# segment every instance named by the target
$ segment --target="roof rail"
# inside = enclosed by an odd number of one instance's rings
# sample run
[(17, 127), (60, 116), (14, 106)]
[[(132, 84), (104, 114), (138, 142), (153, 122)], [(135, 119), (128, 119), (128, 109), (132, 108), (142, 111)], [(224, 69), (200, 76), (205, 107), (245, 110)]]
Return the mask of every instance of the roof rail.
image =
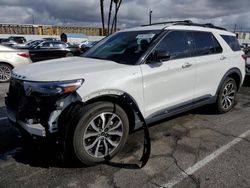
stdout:
[(177, 25), (181, 25), (196, 26), (204, 27), (208, 28), (212, 28), (216, 29), (223, 30), (227, 31), (227, 29), (221, 27), (215, 26), (211, 23), (200, 24), (198, 23), (194, 23), (190, 20), (185, 20), (181, 21), (175, 21), (161, 22), (149, 24), (143, 25), (141, 26), (146, 26), (159, 25), (170, 24)]
[(172, 25), (181, 25), (196, 26), (209, 28), (213, 28), (216, 29), (223, 30), (227, 31), (227, 29), (220, 27), (216, 26), (211, 23), (200, 24), (196, 23), (175, 23)]
[(176, 24), (174, 23), (178, 24), (177, 23), (179, 24), (183, 23), (187, 24), (191, 24), (193, 22), (190, 20), (181, 20), (177, 21), (173, 21), (163, 22), (159, 22), (150, 24), (140, 25), (143, 26), (148, 26), (157, 25), (172, 24)]

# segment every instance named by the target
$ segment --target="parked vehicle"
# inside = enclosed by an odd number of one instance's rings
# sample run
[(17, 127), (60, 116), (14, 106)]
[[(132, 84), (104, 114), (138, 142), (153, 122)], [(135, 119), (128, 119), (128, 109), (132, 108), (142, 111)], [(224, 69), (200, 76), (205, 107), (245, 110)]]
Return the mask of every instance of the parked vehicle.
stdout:
[(50, 37), (44, 37), (46, 38), (42, 38), (42, 40), (55, 41), (59, 41), (59, 39)]
[(14, 41), (19, 44), (25, 43), (26, 41), (25, 37), (19, 36), (10, 36), (8, 39), (12, 41)]
[(29, 50), (31, 59), (34, 62), (51, 59), (66, 57), (75, 56), (79, 56), (81, 52), (79, 47), (74, 45), (70, 45), (62, 42), (57, 41), (41, 40), (35, 40), (37, 41), (33, 41), (29, 46), (19, 47), (17, 48), (27, 49)]
[(0, 82), (6, 82), (10, 80), (13, 68), (23, 65), (27, 65), (27, 64), (31, 63), (31, 61), (29, 57), (29, 52), (27, 51), (19, 50), (15, 50), (15, 49), (0, 45)]
[(245, 57), (246, 59), (246, 75), (250, 76), (250, 51), (248, 51)]
[(8, 117), (15, 125), (36, 137), (54, 137), (57, 142), (62, 145), (64, 155), (73, 154), (84, 164), (91, 165), (110, 159), (116, 155), (124, 146), (129, 133), (142, 125), (158, 121), (170, 116), (207, 104), (214, 104), (216, 110), (220, 113), (225, 113), (231, 110), (236, 103), (236, 95), (243, 82), (245, 75), (245, 62), (242, 56), (243, 55), (234, 33), (229, 32), (222, 28), (216, 27), (211, 24), (195, 24), (189, 21), (184, 21), (158, 25), (140, 27), (117, 32), (99, 42), (85, 53), (85, 57), (75, 57), (46, 61), (23, 68), (15, 69), (6, 100), (6, 105)]
[(80, 47), (81, 51), (84, 53), (96, 44), (98, 41), (90, 41), (87, 43), (81, 44)]
[(18, 44), (14, 41), (9, 39), (2, 39), (1, 41), (1, 45), (7, 46), (11, 47), (16, 45)]

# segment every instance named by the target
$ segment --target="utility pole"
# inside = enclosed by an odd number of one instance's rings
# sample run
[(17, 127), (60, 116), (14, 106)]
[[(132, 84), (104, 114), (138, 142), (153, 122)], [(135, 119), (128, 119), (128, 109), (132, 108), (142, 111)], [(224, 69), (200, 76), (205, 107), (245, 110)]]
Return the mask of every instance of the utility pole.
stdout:
[(234, 33), (235, 33), (237, 28), (237, 24), (235, 24), (234, 27)]
[(31, 14), (32, 18), (32, 22), (34, 26), (35, 23), (35, 19), (33, 14)]
[(151, 9), (149, 12), (149, 25), (153, 24), (152, 23), (152, 15), (153, 11)]

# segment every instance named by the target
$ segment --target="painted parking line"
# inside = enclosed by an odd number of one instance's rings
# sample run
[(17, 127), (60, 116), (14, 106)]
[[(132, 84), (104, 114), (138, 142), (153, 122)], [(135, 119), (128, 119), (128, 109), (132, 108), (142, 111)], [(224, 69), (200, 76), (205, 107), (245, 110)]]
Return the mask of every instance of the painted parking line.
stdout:
[(8, 117), (2, 117), (1, 116), (0, 121), (3, 120), (8, 119)]
[(241, 141), (245, 138), (250, 135), (250, 130), (248, 130), (234, 139), (230, 142), (218, 149), (211, 154), (206, 157), (202, 160), (198, 162), (191, 167), (187, 168), (185, 171), (186, 173), (183, 172), (179, 174), (164, 185), (162, 187), (170, 188), (181, 182), (183, 180), (190, 175), (191, 175), (203, 167), (216, 158), (229, 149)]

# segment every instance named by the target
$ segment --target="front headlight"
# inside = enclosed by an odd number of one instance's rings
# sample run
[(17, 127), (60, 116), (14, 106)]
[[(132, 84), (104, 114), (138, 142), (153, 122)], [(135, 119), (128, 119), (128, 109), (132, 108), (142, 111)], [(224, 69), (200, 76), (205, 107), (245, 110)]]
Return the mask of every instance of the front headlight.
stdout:
[(80, 79), (76, 80), (65, 81), (51, 82), (34, 82), (24, 81), (24, 87), (25, 93), (27, 96), (36, 95), (41, 95), (45, 96), (58, 95), (66, 93), (70, 93), (75, 91), (83, 84), (84, 80), (83, 79)]

